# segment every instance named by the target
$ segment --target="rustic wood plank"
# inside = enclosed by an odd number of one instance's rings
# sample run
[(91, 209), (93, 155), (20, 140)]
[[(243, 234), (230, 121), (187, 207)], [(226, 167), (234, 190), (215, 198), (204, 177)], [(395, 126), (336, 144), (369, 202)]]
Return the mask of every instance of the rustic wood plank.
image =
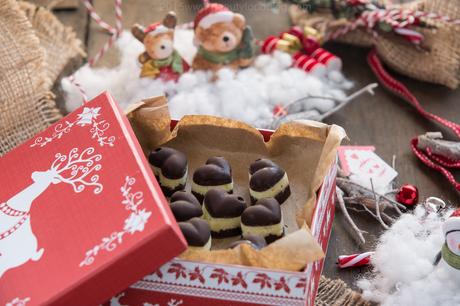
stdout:
[[(327, 119), (326, 123), (333, 123), (343, 126), (346, 130), (352, 145), (374, 145), (378, 154), (391, 165), (392, 156), (396, 155), (396, 169), (399, 173), (398, 179), (399, 183), (411, 183), (416, 185), (420, 191), (421, 201), (429, 196), (438, 196), (455, 205), (459, 202), (459, 193), (454, 190), (439, 173), (430, 169), (417, 160), (410, 150), (409, 143), (412, 137), (430, 131), (439, 130), (439, 127), (418, 115), (413, 108), (397, 97), (393, 96), (380, 87), (374, 97), (364, 96), (357, 99), (338, 113)], [(359, 253), (373, 250), (377, 239), (383, 231), (382, 227), (371, 217), (366, 214), (359, 214), (351, 212), (352, 217), (360, 228), (369, 232), (365, 237), (367, 241), (365, 245), (359, 247), (349, 234), (347, 225), (339, 211), (337, 211), (334, 226), (329, 245), (324, 272), (326, 276), (333, 278), (340, 278), (356, 289), (355, 280), (370, 268), (339, 270), (334, 263), (339, 255)], [(460, 90), (451, 91), (444, 87), (418, 81), (393, 73), (400, 80), (407, 86), (428, 110), (458, 123), (460, 111)], [(332, 43), (325, 47), (343, 59), (344, 65), (343, 71), (347, 77), (355, 82), (355, 89), (363, 86), (376, 80), (366, 62), (366, 56), (369, 50), (340, 44)]]
[(76, 33), (78, 38), (84, 43), (86, 39), (87, 34), (88, 18), (86, 10), (81, 1), (77, 1), (75, 9), (62, 9), (54, 10), (53, 12), (57, 17), (65, 26), (72, 27)]

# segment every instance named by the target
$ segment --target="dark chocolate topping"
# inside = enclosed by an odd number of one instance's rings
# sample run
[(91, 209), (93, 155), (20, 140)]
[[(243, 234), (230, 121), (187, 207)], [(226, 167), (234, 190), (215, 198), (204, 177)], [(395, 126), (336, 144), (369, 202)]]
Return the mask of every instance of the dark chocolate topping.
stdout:
[(250, 165), (249, 172), (250, 175), (254, 174), (255, 172), (263, 168), (270, 167), (279, 167), (277, 164), (272, 161), (268, 159), (262, 158), (260, 158), (256, 160)]
[(281, 212), (280, 205), (275, 198), (266, 198), (260, 200), (254, 205), (247, 208), (245, 210), (241, 216), (241, 222), (248, 226), (265, 226), (277, 224), (281, 222)]
[(176, 220), (179, 222), (187, 221), (195, 217), (201, 217), (203, 213), (202, 208), (200, 204), (196, 198), (191, 194), (184, 191), (176, 191), (171, 197), (171, 202), (170, 207)]
[(241, 197), (236, 195), (232, 195), (227, 193), (223, 190), (219, 189), (210, 189), (206, 194), (204, 200), (204, 204), (208, 212), (212, 217), (217, 218), (231, 218), (238, 217), (242, 214), (246, 207), (246, 201)]
[(209, 240), (211, 234), (209, 226), (207, 222), (199, 218), (194, 218), (186, 222), (178, 222), (179, 226), (189, 246), (196, 246), (200, 247), (205, 245)]
[(152, 151), (149, 155), (149, 161), (152, 165), (161, 169), (161, 173), (167, 178), (172, 179), (178, 179), (182, 178), (185, 174), (187, 170), (187, 160), (185, 154), (179, 151), (172, 148), (165, 147), (161, 147)]
[(278, 167), (266, 167), (256, 171), (251, 177), (249, 183), (250, 189), (258, 192), (267, 190), (271, 188), (282, 179), (285, 174), (285, 172), (282, 168)]
[(228, 184), (232, 182), (232, 177), (231, 168), (228, 162), (222, 157), (212, 157), (207, 160), (205, 165), (202, 166), (195, 170), (193, 177), (193, 181), (198, 184), (204, 186), (215, 186), (219, 185)]
[(245, 234), (247, 235), (243, 235), (242, 239), (234, 242), (229, 245), (229, 248), (234, 248), (239, 245), (245, 243), (250, 244), (253, 248), (257, 249), (261, 249), (267, 245), (264, 237), (260, 236), (261, 235)]

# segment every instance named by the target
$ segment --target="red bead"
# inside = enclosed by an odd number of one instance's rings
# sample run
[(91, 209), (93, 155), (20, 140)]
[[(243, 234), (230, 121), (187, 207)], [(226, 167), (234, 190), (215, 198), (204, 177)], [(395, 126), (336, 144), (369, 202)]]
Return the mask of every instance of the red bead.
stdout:
[(412, 206), (417, 204), (419, 196), (417, 187), (413, 185), (409, 184), (405, 184), (400, 187), (399, 190), (396, 195), (396, 200), (400, 203), (407, 206)]
[(275, 107), (273, 109), (273, 115), (276, 117), (282, 116), (286, 116), (287, 114), (287, 112), (285, 108), (281, 105), (275, 105)]

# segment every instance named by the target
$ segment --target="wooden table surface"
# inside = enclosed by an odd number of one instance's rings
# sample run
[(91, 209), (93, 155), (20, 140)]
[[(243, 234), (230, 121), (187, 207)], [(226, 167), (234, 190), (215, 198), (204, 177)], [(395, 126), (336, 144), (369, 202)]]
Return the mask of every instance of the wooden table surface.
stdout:
[[(335, 123), (345, 128), (350, 139), (349, 145), (374, 145), (378, 155), (391, 164), (392, 156), (396, 155), (396, 169), (399, 173), (398, 182), (403, 183), (413, 183), (420, 189), (421, 199), (431, 196), (438, 196), (455, 205), (459, 202), (460, 196), (438, 173), (429, 169), (416, 159), (409, 148), (409, 142), (412, 137), (426, 132), (440, 130), (436, 125), (422, 118), (408, 105), (398, 98), (391, 95), (381, 88), (377, 88), (375, 96), (362, 96), (326, 120), (327, 123)], [(367, 244), (359, 247), (349, 235), (348, 228), (341, 213), (337, 211), (324, 269), (324, 274), (331, 278), (341, 278), (354, 288), (357, 277), (369, 269), (341, 271), (336, 268), (335, 262), (338, 255), (372, 250), (382, 229), (372, 218), (363, 214), (353, 214), (352, 216), (360, 227), (370, 233), (366, 235)], [(176, 11), (180, 23), (192, 21), (196, 13), (201, 7), (201, 1), (169, 0), (124, 0), (123, 5), (124, 27), (128, 29), (134, 23), (148, 24), (161, 20), (170, 9)], [(460, 122), (460, 90), (450, 90), (444, 87), (414, 80), (395, 74), (419, 99), (426, 109), (450, 120)], [(252, 27), (256, 37), (261, 38), (281, 32), (289, 27), (286, 5), (281, 6), (277, 14), (259, 0), (247, 1), (217, 1), (225, 4), (235, 11), (243, 13)], [(76, 10), (63, 10), (55, 12), (63, 23), (74, 28), (79, 38), (84, 42), (87, 53), (91, 57), (101, 48), (108, 38), (88, 16), (83, 6), (81, 4)], [(355, 83), (355, 89), (376, 81), (366, 62), (366, 55), (369, 50), (340, 44), (329, 44), (325, 47), (343, 59), (344, 64), (343, 71), (346, 77)], [(93, 0), (94, 6), (103, 19), (114, 25), (114, 14), (113, 1), (101, 0)], [(110, 67), (118, 63), (116, 50), (112, 49), (101, 61), (100, 65)]]

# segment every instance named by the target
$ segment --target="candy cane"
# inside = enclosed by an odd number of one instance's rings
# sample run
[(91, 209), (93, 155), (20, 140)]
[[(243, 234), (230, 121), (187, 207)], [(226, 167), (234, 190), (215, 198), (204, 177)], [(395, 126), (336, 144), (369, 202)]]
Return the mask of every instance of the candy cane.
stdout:
[(338, 257), (338, 259), (337, 263), (339, 268), (342, 268), (357, 267), (369, 265), (371, 261), (371, 256), (374, 255), (374, 252), (365, 252), (365, 253), (349, 255), (342, 255)]

